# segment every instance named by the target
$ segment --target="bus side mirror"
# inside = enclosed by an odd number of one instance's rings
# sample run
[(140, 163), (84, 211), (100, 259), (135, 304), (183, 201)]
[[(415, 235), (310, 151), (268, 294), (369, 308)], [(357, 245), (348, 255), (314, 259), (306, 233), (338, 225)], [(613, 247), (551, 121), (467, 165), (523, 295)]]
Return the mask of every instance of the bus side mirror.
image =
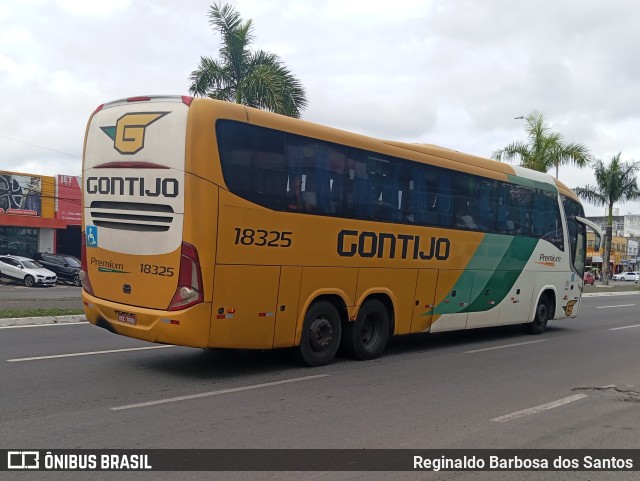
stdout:
[(602, 238), (598, 235), (595, 236), (594, 245), (594, 251), (596, 251), (596, 252), (600, 251)]
[(577, 222), (579, 222), (590, 228), (594, 232), (595, 236), (594, 245), (594, 249), (596, 252), (600, 250), (603, 234), (601, 230), (598, 225), (584, 218), (576, 216), (575, 218)]

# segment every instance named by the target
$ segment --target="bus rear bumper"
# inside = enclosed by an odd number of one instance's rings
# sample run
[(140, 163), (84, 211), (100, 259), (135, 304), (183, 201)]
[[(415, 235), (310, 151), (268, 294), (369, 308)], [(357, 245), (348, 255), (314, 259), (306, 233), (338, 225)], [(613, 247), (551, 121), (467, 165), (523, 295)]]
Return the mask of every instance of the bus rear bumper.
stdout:
[(207, 347), (210, 327), (211, 309), (211, 303), (201, 303), (180, 311), (168, 311), (144, 308), (112, 302), (89, 295), (83, 290), (82, 296), (85, 315), (89, 322), (117, 334), (150, 342), (203, 348)]

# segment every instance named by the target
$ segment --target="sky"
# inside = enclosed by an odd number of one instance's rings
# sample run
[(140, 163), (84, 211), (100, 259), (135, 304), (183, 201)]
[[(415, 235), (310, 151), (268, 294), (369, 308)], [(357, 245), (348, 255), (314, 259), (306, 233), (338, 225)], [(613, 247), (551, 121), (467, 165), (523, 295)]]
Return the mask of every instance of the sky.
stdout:
[[(605, 164), (620, 151), (622, 161), (640, 161), (640, 62), (636, 59), (640, 38), (640, 3), (634, 0), (540, 0), (533, 2), (506, 0), (395, 0), (228, 0), (244, 18), (254, 20), (254, 48), (276, 53), (305, 87), (309, 104), (302, 119), (379, 138), (410, 142), (429, 143), (484, 157), (516, 140), (526, 140), (525, 121), (515, 118), (537, 110), (543, 114), (552, 130), (560, 132), (566, 141), (583, 143)], [(81, 157), (87, 119), (99, 104), (136, 95), (188, 94), (190, 73), (197, 67), (201, 56), (217, 57), (220, 40), (208, 25), (208, 13), (213, 0), (0, 0), (0, 170), (45, 175), (81, 175)], [(593, 170), (562, 166), (558, 177), (571, 188), (593, 183)], [(640, 214), (640, 202), (616, 205), (621, 214)], [(586, 215), (604, 215), (604, 208), (585, 204)]]

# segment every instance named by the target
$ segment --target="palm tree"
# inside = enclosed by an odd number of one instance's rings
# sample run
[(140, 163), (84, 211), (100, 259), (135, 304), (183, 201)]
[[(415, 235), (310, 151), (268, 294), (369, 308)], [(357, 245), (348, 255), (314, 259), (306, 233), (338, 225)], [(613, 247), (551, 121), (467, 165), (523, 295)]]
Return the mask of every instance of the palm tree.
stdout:
[(253, 107), (260, 108), (298, 118), (307, 104), (304, 88), (280, 60), (277, 55), (260, 50), (251, 53), (249, 47), (253, 40), (253, 25), (251, 20), (243, 22), (241, 16), (229, 5), (220, 6), (214, 3), (209, 12), (209, 22), (213, 30), (221, 35), (222, 39), (218, 61), (208, 57), (201, 57), (199, 67), (190, 74), (191, 85), (189, 90), (194, 95), (240, 103)]
[(561, 133), (552, 132), (546, 123), (544, 117), (541, 113), (534, 111), (524, 118), (528, 124), (526, 128), (528, 138), (527, 142), (518, 141), (510, 143), (505, 147), (494, 152), (492, 158), (498, 160), (505, 159), (509, 161), (520, 158), (520, 166), (547, 173), (555, 165), (557, 179), (560, 164), (573, 164), (579, 167), (585, 167), (591, 159), (588, 149), (583, 144), (575, 143), (565, 143)]
[(608, 206), (608, 219), (605, 237), (605, 248), (603, 264), (603, 271), (604, 283), (608, 285), (610, 256), (611, 251), (613, 206), (618, 202), (624, 202), (640, 198), (640, 190), (637, 184), (636, 174), (640, 169), (640, 163), (634, 162), (620, 162), (620, 152), (611, 159), (609, 166), (605, 166), (601, 160), (596, 160), (594, 165), (596, 186), (588, 185), (584, 187), (578, 187), (573, 189), (578, 196), (588, 202), (597, 206)]

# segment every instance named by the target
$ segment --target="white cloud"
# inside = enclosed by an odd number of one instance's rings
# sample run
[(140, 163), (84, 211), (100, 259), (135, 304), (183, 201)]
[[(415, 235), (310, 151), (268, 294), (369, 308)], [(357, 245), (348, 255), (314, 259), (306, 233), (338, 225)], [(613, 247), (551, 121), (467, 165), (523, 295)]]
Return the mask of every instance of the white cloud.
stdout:
[(60, 9), (66, 14), (88, 16), (94, 17), (107, 16), (117, 12), (121, 11), (130, 6), (131, 2), (130, 0), (111, 0), (107, 1), (89, 0), (56, 0), (55, 2)]

